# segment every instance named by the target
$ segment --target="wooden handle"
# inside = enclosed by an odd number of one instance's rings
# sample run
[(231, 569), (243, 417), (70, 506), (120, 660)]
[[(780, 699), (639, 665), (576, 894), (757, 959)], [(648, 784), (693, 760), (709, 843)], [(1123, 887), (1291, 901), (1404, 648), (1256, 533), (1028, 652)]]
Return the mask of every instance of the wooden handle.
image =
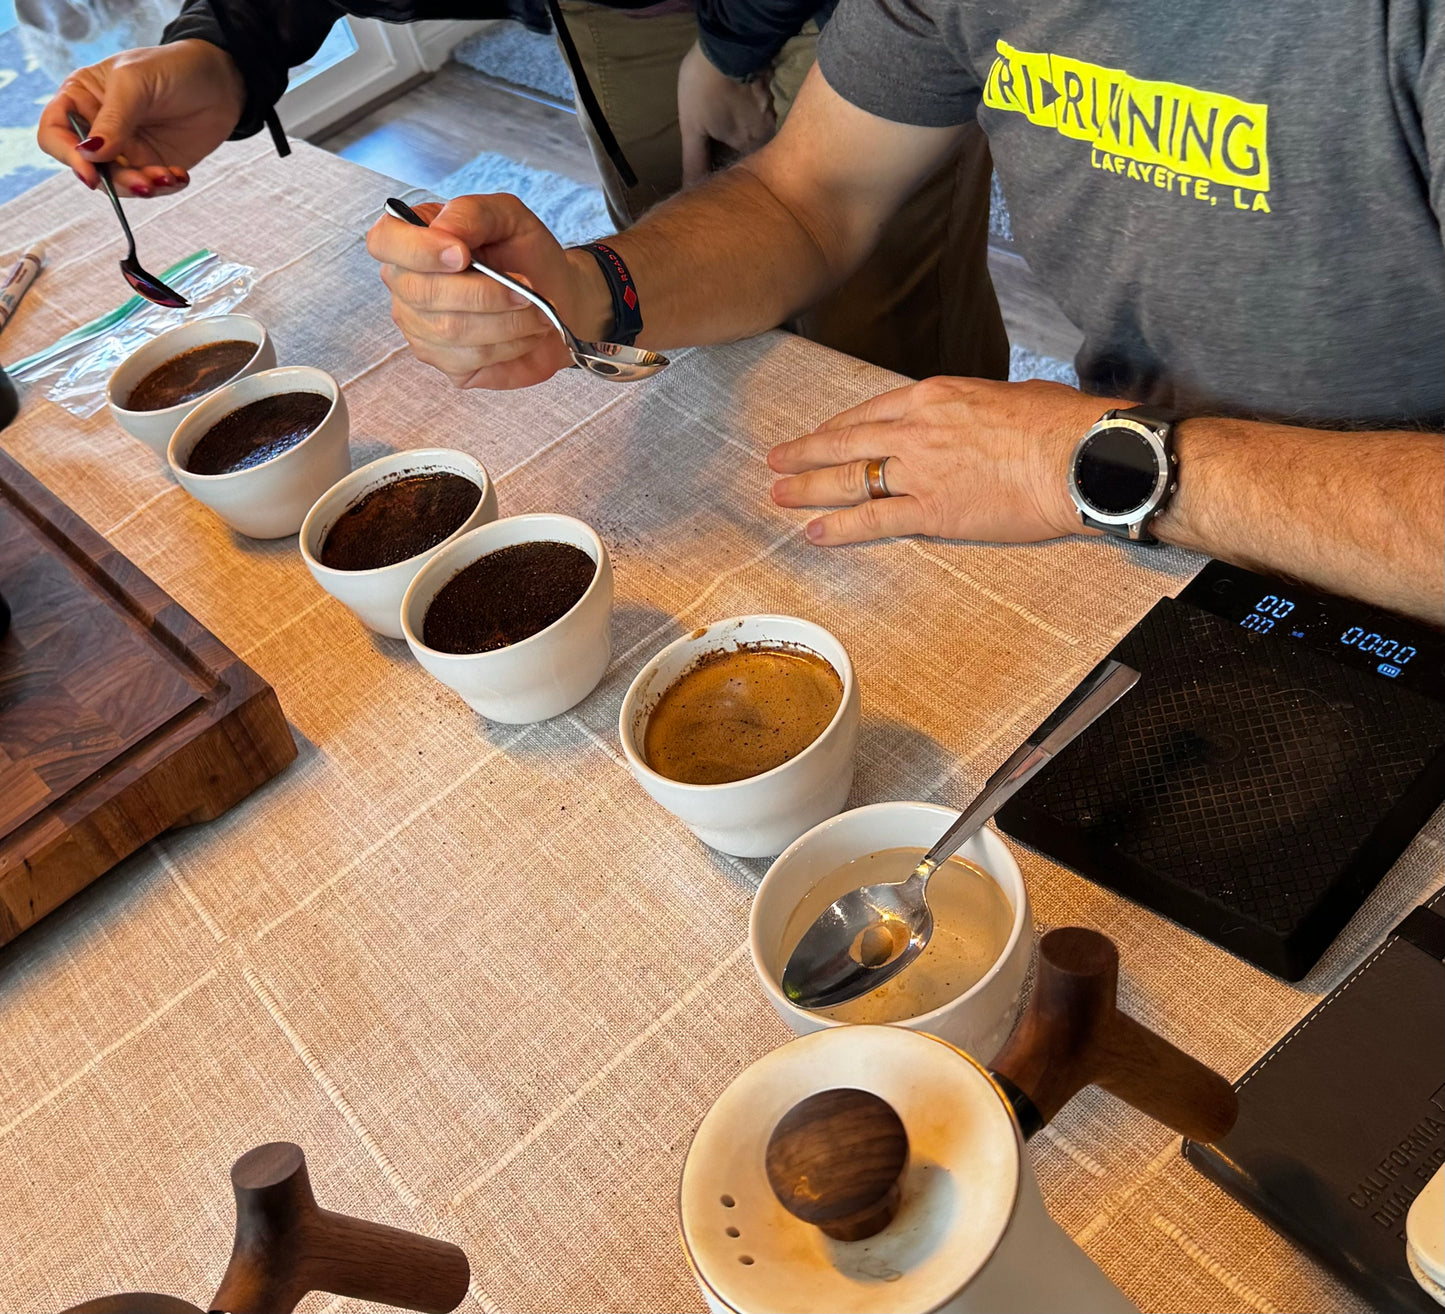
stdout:
[(210, 1308), (228, 1314), (286, 1314), (311, 1290), (437, 1314), (446, 1314), (463, 1299), (469, 1280), (469, 1264), (463, 1251), (451, 1243), (321, 1209), (314, 1199), (302, 1150), (294, 1144), (282, 1142), (258, 1146), (237, 1160), (231, 1171), (237, 1214), (233, 1255)]
[(842, 1088), (817, 1093), (792, 1108), (775, 1127), (766, 1150), (766, 1170), (774, 1193), (788, 1211), (840, 1241), (857, 1241), (879, 1232), (891, 1222), (899, 1204), (901, 1179), (908, 1157), (908, 1138), (896, 1111), (880, 1097), (858, 1089)]
[(1040, 941), (1037, 977), (1028, 1009), (992, 1065), (994, 1073), (1028, 1099), (1038, 1114), (1033, 1126), (1015, 1101), (1026, 1136), (1052, 1119), (1070, 1098), (1086, 1086), (1095, 1083), (1183, 1135), (1202, 1142), (1216, 1141), (1232, 1128), (1237, 1112), (1236, 1094), (1225, 1079), (1117, 1009), (1118, 952), (1111, 940), (1096, 931), (1071, 926), (1050, 932)]

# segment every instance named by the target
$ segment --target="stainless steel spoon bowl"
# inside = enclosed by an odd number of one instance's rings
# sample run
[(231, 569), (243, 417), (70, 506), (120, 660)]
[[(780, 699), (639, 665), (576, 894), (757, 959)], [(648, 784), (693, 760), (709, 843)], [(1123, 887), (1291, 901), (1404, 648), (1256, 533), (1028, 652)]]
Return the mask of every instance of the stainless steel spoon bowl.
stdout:
[[(652, 376), (668, 365), (668, 357), (649, 350), (610, 342), (585, 342), (574, 336), (549, 300), (523, 283), (474, 259), (469, 267), (486, 275), (536, 305), (562, 336), (576, 365), (612, 382), (632, 382)], [(430, 226), (408, 204), (396, 198), (389, 198), (385, 204), (385, 211), (393, 217), (420, 227)]]
[(925, 892), (932, 874), (1035, 774), (1138, 682), (1140, 673), (1111, 659), (1098, 667), (988, 780), (973, 801), (903, 882), (862, 886), (834, 902), (812, 923), (790, 955), (782, 977), (782, 988), (789, 1001), (804, 1009), (826, 1008), (857, 998), (885, 983), (913, 962), (928, 944), (935, 923)]
[[(134, 237), (111, 179), (108, 164), (95, 162), (92, 166), (97, 170), (102, 186), (114, 209), (128, 243), (128, 256), (119, 262), (122, 273), (128, 283), (138, 294), (156, 304), (171, 308), (187, 308), (190, 303), (180, 294), (143, 268), (138, 262)], [(72, 129), (82, 140), (89, 136), (89, 126), (73, 111), (66, 115)]]

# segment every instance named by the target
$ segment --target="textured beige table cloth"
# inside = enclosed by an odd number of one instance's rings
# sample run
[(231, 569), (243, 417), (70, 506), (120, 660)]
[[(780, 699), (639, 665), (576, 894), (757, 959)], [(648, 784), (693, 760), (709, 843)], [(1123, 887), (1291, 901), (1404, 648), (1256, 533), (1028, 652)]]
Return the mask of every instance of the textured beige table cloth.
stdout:
[[(783, 335), (684, 356), (657, 382), (623, 389), (573, 373), (519, 394), (459, 393), (408, 354), (362, 239), (393, 183), (304, 145), (285, 162), (254, 141), (227, 147), (181, 198), (131, 206), (143, 260), (157, 270), (203, 244), (257, 267), (263, 276), (244, 307), (272, 328), (281, 362), (326, 367), (346, 386), (357, 466), (390, 449), (442, 444), (478, 455), (496, 478), (503, 514), (552, 509), (585, 518), (607, 541), (616, 565), (615, 659), (600, 688), (572, 713), (530, 728), (487, 725), (424, 674), (401, 644), (374, 638), (312, 582), (291, 539), (262, 544), (233, 536), (103, 413), (82, 421), (35, 395), (0, 442), (274, 685), (299, 741), (299, 761), (219, 822), (167, 835), (0, 952), (0, 1310), (49, 1309), (119, 1287), (208, 1299), (230, 1250), (229, 1162), (253, 1143), (290, 1138), (305, 1146), (323, 1204), (458, 1241), (473, 1264), (468, 1308), (488, 1310), (700, 1310), (675, 1232), (674, 1191), (692, 1128), (738, 1070), (788, 1038), (755, 984), (745, 945), (748, 902), (765, 866), (708, 852), (634, 785), (619, 754), (615, 726), (621, 694), (645, 657), (697, 623), (750, 611), (790, 612), (823, 623), (849, 648), (862, 685), (863, 719), (854, 805), (895, 798), (960, 802), (1157, 598), (1182, 588), (1200, 559), (1077, 541), (1008, 549), (910, 540), (825, 552), (802, 539), (803, 516), (770, 505), (766, 449), (896, 381), (875, 369)], [(1142, 1308), (1153, 1310), (1357, 1310), (1359, 1301), (1185, 1164), (1175, 1137), (1105, 1095), (1081, 1096), (1029, 1149), (1053, 1216)], [(1020, 848), (1040, 927), (1081, 921), (1118, 939), (1128, 1009), (1232, 1078), (1240, 1074), (1442, 878), (1441, 816), (1437, 815), (1311, 977), (1294, 988)], [(36, 349), (121, 299), (118, 235), (107, 204), (60, 177), (0, 209), (0, 251), (43, 237), (51, 262), (3, 340), (8, 359)]]

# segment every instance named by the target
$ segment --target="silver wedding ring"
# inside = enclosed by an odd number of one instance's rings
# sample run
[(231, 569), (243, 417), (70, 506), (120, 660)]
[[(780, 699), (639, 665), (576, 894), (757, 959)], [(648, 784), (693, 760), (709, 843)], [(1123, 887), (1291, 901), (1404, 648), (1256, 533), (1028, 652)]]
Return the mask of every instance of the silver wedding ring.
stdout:
[(884, 472), (889, 456), (881, 459), (870, 460), (865, 467), (865, 484), (869, 498), (874, 500), (893, 496), (887, 486)]

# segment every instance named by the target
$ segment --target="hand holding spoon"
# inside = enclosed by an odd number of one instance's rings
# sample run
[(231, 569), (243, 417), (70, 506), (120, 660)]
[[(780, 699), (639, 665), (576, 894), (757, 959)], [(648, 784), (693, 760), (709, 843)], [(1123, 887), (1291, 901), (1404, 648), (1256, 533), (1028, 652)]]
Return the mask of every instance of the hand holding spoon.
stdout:
[(863, 996), (899, 973), (923, 952), (933, 932), (933, 916), (925, 893), (934, 871), (980, 830), (987, 820), (1064, 747), (1079, 735), (1140, 680), (1138, 672), (1111, 659), (1103, 664), (1066, 699), (1049, 719), (990, 777), (971, 804), (925, 856), (905, 882), (867, 885), (838, 899), (819, 915), (793, 950), (783, 974), (782, 989), (790, 1001), (804, 1009), (830, 1007)]
[[(529, 301), (541, 311), (561, 335), (570, 352), (575, 365), (614, 382), (631, 382), (655, 375), (669, 364), (668, 357), (649, 350), (610, 342), (585, 342), (576, 338), (563, 322), (558, 312), (549, 300), (525, 284), (473, 258), (469, 268), (486, 275)], [(419, 227), (430, 226), (410, 206), (396, 198), (389, 198), (384, 205), (388, 215)]]
[[(108, 163), (91, 162), (99, 176), (102, 186), (114, 208), (128, 243), (128, 254), (119, 264), (126, 280), (138, 294), (156, 304), (171, 308), (187, 308), (190, 303), (182, 296), (143, 268), (138, 262), (134, 237), (111, 179)], [(89, 136), (89, 128), (72, 110), (67, 116), (71, 128), (82, 141)]]

